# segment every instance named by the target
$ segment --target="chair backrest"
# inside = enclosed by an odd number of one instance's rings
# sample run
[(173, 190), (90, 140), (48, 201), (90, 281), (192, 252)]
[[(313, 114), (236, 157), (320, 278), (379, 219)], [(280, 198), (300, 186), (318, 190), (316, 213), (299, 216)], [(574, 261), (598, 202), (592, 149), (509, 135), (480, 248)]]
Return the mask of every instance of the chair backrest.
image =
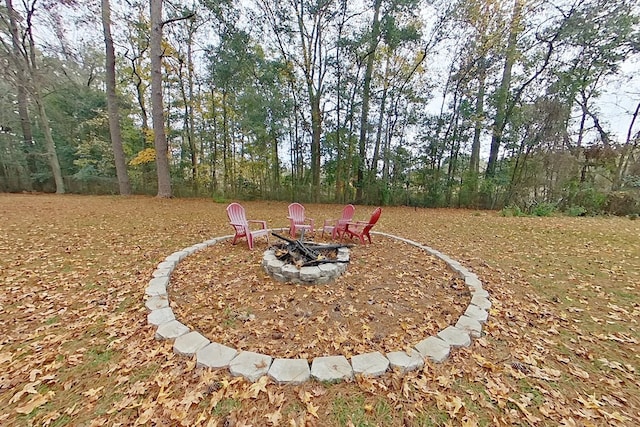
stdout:
[(289, 205), (288, 208), (289, 213), (289, 217), (295, 221), (295, 223), (303, 223), (305, 220), (305, 209), (303, 205), (294, 202)]
[(247, 224), (246, 213), (244, 207), (238, 203), (234, 202), (234, 203), (229, 204), (226, 210), (230, 221), (233, 224)]
[(340, 224), (344, 224), (348, 222), (352, 221), (355, 212), (355, 208), (352, 204), (348, 204), (343, 208), (342, 215), (338, 222)]
[(382, 209), (378, 206), (373, 212), (370, 219), (366, 227), (365, 225), (365, 230), (368, 230), (372, 228), (377, 222), (381, 214)]

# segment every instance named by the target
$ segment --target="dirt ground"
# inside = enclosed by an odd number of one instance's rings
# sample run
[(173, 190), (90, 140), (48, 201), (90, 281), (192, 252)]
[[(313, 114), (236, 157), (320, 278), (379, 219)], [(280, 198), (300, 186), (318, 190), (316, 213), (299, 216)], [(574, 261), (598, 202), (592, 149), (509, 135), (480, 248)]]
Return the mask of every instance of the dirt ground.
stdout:
[(263, 250), (249, 251), (244, 241), (233, 246), (228, 239), (188, 257), (180, 263), (172, 275), (169, 296), (177, 318), (213, 341), (232, 347), (284, 358), (311, 358), (338, 354), (347, 356), (375, 351), (384, 353), (409, 349), (425, 338), (456, 322), (469, 305), (470, 293), (464, 281), (454, 276), (445, 263), (414, 246), (388, 237), (373, 235), (373, 244), (355, 244), (351, 247), (350, 262), (345, 273), (332, 283), (323, 285), (299, 285), (278, 283), (261, 268)]

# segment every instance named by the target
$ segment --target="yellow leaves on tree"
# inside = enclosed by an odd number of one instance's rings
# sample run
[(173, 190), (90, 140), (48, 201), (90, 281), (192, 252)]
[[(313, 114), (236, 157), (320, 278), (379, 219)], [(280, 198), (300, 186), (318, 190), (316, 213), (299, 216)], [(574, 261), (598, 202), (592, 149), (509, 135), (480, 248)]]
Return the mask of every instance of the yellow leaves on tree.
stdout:
[(146, 148), (138, 153), (129, 163), (132, 166), (138, 166), (138, 165), (150, 163), (155, 161), (156, 153), (155, 148)]

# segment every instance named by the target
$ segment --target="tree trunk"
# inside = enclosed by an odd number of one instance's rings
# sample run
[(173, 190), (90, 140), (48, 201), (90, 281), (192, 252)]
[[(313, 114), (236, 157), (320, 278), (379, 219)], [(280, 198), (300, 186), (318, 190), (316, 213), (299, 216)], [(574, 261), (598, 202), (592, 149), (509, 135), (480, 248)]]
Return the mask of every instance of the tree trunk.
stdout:
[(157, 198), (168, 198), (172, 197), (169, 161), (168, 158), (168, 144), (164, 127), (164, 109), (162, 91), (162, 29), (163, 25), (162, 18), (162, 0), (150, 0), (150, 19), (151, 25), (150, 48), (151, 64), (152, 86), (152, 121), (154, 132), (154, 142), (156, 153), (156, 163), (158, 186)]
[[(486, 63), (484, 59), (481, 59), (479, 63), (478, 72), (478, 90), (476, 100), (474, 123), (474, 134), (471, 153), (470, 164), (469, 166), (471, 175), (477, 177), (479, 173), (479, 165), (481, 141), (480, 141), (483, 122), (484, 112), (485, 83), (486, 77)], [(477, 192), (477, 187), (473, 190)]]
[[(31, 151), (33, 147), (33, 136), (28, 106), (27, 77), (25, 67), (26, 58), (20, 46), (20, 40), (16, 21), (12, 8), (11, 0), (7, 0), (7, 7), (10, 11), (9, 16), (9, 23), (12, 40), (13, 54), (13, 60), (16, 70), (16, 83), (17, 89), (18, 111), (23, 137), (23, 152), (27, 160), (28, 169), (31, 174), (37, 172), (35, 163)], [(26, 190), (32, 190), (32, 184), (30, 176), (26, 183)]]
[(61, 169), (59, 163), (55, 146), (52, 136), (49, 121), (38, 89), (34, 89), (33, 95), (38, 109), (38, 117), (44, 134), (45, 142), (46, 155), (53, 174), (57, 194), (65, 194), (65, 189)]
[(311, 197), (312, 201), (316, 202), (319, 200), (320, 190), (320, 170), (321, 162), (320, 151), (322, 127), (321, 123), (322, 117), (320, 107), (320, 99), (319, 94), (316, 94), (311, 101), (312, 112), (311, 110), (312, 126), (311, 160), (312, 188)]
[(381, 142), (383, 130), (384, 117), (386, 113), (386, 105), (389, 83), (388, 84), (389, 72), (389, 58), (387, 58), (384, 75), (383, 92), (382, 90), (378, 119), (374, 149), (372, 160), (369, 170), (369, 174), (368, 181), (369, 185), (374, 184), (377, 174), (378, 159), (380, 158)]
[(131, 189), (122, 142), (120, 126), (118, 102), (116, 92), (115, 67), (115, 54), (112, 36), (111, 35), (111, 26), (110, 5), (109, 0), (102, 0), (101, 4), (102, 10), (102, 19), (105, 42), (106, 60), (106, 88), (110, 133), (120, 194), (123, 195), (131, 195)]
[(505, 63), (501, 82), (496, 97), (496, 110), (494, 122), (492, 130), (492, 137), (489, 157), (485, 177), (490, 178), (495, 176), (497, 160), (505, 126), (506, 126), (509, 88), (511, 84), (512, 70), (516, 60), (517, 37), (520, 31), (521, 9), (521, 0), (515, 0), (507, 47), (505, 55)]
[(640, 137), (640, 130), (634, 136), (633, 129), (636, 121), (640, 114), (640, 101), (636, 107), (629, 125), (625, 142), (620, 153), (618, 164), (617, 162), (614, 179), (612, 186), (612, 190), (616, 191), (621, 188), (628, 167), (629, 161), (632, 156), (634, 148), (637, 147)]
[(186, 122), (188, 130), (188, 136), (190, 151), (190, 158), (192, 173), (192, 177), (196, 194), (197, 195), (199, 191), (199, 176), (198, 172), (199, 154), (195, 138), (195, 127), (193, 110), (194, 100), (194, 75), (193, 52), (193, 27), (189, 27), (189, 33), (187, 51), (187, 57), (188, 97), (185, 101), (188, 118)]
[(231, 158), (231, 152), (228, 128), (227, 99), (227, 92), (225, 87), (222, 96), (222, 127), (223, 155), (223, 190), (226, 196), (231, 189), (232, 181), (231, 173), (232, 175)]
[[(46, 157), (50, 165), (56, 188), (56, 193), (61, 194), (65, 193), (64, 183), (54, 141), (51, 132), (49, 121), (44, 106), (40, 91), (40, 86), (36, 56), (35, 44), (31, 25), (34, 9), (32, 8), (27, 13), (26, 42), (28, 45), (28, 55), (26, 48), (23, 56), (25, 65), (28, 70), (30, 79), (29, 84), (29, 90), (36, 105), (38, 110), (38, 118), (44, 134)], [(11, 0), (6, 0), (9, 17), (14, 21), (12, 25), (15, 26), (17, 35), (17, 25), (15, 21), (15, 12), (13, 8)]]
[(366, 148), (368, 125), (368, 119), (371, 84), (375, 54), (379, 42), (380, 26), (379, 16), (382, 0), (375, 0), (374, 7), (374, 13), (371, 36), (369, 47), (366, 67), (363, 84), (362, 103), (362, 113), (360, 123), (360, 128), (358, 148), (359, 157), (358, 161), (356, 199), (361, 202), (363, 196), (363, 192), (366, 162)]

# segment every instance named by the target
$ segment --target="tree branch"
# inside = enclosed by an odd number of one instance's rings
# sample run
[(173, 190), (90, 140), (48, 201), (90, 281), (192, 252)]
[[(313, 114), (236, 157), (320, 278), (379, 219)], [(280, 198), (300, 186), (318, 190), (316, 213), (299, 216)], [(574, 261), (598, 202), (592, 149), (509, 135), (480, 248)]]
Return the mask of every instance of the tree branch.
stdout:
[(161, 27), (163, 27), (168, 24), (179, 21), (183, 20), (190, 19), (195, 16), (195, 13), (194, 12), (190, 13), (190, 14), (174, 18), (169, 19), (161, 23)]

